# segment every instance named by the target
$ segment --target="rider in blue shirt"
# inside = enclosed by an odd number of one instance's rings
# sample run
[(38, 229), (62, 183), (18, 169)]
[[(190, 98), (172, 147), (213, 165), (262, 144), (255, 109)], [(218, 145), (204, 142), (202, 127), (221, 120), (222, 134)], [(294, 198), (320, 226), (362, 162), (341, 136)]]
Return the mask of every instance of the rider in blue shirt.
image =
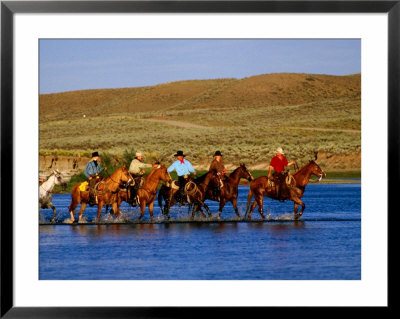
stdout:
[(88, 178), (89, 188), (89, 202), (90, 206), (95, 204), (94, 188), (96, 184), (99, 180), (100, 179), (98, 175), (100, 173), (104, 170), (108, 170), (105, 166), (104, 169), (100, 164), (101, 159), (98, 153), (99, 152), (94, 152), (93, 151), (91, 160), (87, 163), (85, 168), (84, 173)]
[(177, 151), (177, 152), (174, 156), (178, 159), (167, 168), (167, 170), (169, 173), (175, 170), (177, 172), (179, 185), (179, 196), (180, 204), (183, 205), (184, 197), (185, 199), (184, 192), (184, 187), (187, 181), (188, 176), (192, 173), (196, 176), (196, 172), (192, 165), (188, 160), (184, 159), (186, 155), (181, 151)]

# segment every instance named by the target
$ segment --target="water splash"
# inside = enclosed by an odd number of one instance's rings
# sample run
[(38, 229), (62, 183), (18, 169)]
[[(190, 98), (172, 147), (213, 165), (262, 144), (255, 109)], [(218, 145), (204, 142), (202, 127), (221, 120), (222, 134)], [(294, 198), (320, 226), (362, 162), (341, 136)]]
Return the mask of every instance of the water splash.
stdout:
[(45, 216), (41, 213), (39, 211), (39, 223), (43, 223), (48, 222), (48, 221)]

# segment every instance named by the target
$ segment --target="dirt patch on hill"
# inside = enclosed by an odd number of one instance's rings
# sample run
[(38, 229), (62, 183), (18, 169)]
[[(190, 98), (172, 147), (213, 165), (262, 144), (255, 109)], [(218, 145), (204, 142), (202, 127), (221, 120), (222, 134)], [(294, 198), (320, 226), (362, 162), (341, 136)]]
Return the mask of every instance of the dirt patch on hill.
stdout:
[(46, 178), (56, 169), (60, 171), (66, 181), (69, 181), (70, 177), (83, 171), (86, 165), (90, 158), (80, 157), (54, 156), (39, 156), (39, 178)]
[(203, 126), (187, 122), (170, 120), (155, 119), (152, 118), (148, 119), (141, 119), (141, 121), (145, 121), (156, 122), (165, 124), (169, 125), (174, 126), (185, 128), (199, 128), (204, 129), (208, 127), (204, 126)]
[(318, 155), (318, 162), (323, 169), (330, 170), (338, 171), (345, 170), (361, 170), (361, 152), (356, 153), (352, 154), (329, 154), (321, 151)]

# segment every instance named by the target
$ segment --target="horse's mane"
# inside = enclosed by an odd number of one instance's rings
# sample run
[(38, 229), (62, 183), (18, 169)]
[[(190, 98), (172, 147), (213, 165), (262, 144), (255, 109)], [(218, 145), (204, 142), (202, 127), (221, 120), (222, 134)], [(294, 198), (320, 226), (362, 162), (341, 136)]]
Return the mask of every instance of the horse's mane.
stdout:
[(158, 169), (165, 168), (165, 165), (160, 165), (160, 167), (158, 167), (152, 170), (151, 171), (147, 177), (146, 176), (146, 180), (153, 177), (153, 176)]
[(114, 176), (114, 174), (115, 174), (120, 171), (122, 171), (123, 167), (122, 165), (121, 167), (117, 168), (113, 173), (109, 174), (108, 179)]
[(299, 174), (306, 168), (312, 164), (315, 163), (314, 160), (310, 160), (309, 162), (305, 164), (296, 171), (293, 175), (295, 175)]
[(241, 164), (236, 168), (229, 174), (229, 177), (231, 177), (241, 168), (245, 168), (246, 170), (245, 164), (243, 163)]
[(211, 171), (209, 171), (204, 174), (203, 175), (198, 177), (195, 179), (196, 183), (200, 183), (204, 182), (205, 178), (211, 173), (215, 173), (217, 171), (213, 170)]
[(232, 177), (234, 173), (235, 173), (243, 166), (240, 166), (236, 168), (229, 174), (229, 177)]

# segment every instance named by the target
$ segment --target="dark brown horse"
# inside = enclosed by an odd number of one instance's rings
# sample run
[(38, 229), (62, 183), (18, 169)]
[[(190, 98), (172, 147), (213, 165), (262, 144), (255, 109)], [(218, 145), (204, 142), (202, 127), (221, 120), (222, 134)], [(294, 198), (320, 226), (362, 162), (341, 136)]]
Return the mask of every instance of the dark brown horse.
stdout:
[[(95, 194), (97, 197), (97, 222), (99, 222), (102, 208), (105, 205), (112, 205), (113, 210), (115, 217), (118, 217), (120, 213), (119, 208), (120, 201), (118, 200), (119, 186), (125, 184), (129, 184), (133, 179), (131, 175), (127, 170), (125, 164), (122, 167), (118, 169), (108, 177), (96, 184), (95, 189)], [(75, 210), (79, 203), (81, 204), (79, 212), (79, 222), (82, 222), (82, 217), (83, 213), (86, 208), (89, 198), (89, 191), (88, 187), (82, 184), (83, 182), (79, 182), (72, 188), (71, 195), (72, 202), (69, 206), (69, 210), (71, 218), (69, 223), (73, 223), (75, 220), (74, 216)]]
[[(144, 185), (137, 190), (138, 203), (141, 209), (141, 214), (137, 221), (139, 221), (143, 218), (146, 206), (148, 207), (150, 215), (151, 220), (153, 220), (153, 212), (154, 202), (156, 198), (157, 192), (157, 186), (161, 180), (167, 183), (171, 183), (171, 177), (164, 165), (161, 165), (156, 168), (150, 172), (150, 173), (144, 180)], [(129, 202), (129, 196), (128, 192), (124, 191), (119, 191), (119, 204), (122, 200)]]
[[(208, 215), (210, 218), (211, 213), (208, 207), (204, 202), (206, 193), (211, 183), (217, 183), (219, 179), (217, 172), (214, 170), (212, 170), (195, 179), (190, 178), (185, 187), (186, 202), (189, 204), (189, 212), (192, 205), (196, 204), (201, 207), (206, 209)], [(159, 192), (158, 198), (158, 202), (162, 213), (169, 219), (170, 217), (170, 207), (176, 204), (179, 200), (178, 192), (178, 188), (170, 186), (162, 185)], [(162, 203), (163, 198), (165, 202), (164, 209)], [(193, 218), (195, 212), (193, 209), (192, 214)], [(204, 216), (206, 215), (200, 210)]]
[[(235, 169), (229, 176), (225, 176), (222, 181), (223, 183), (223, 187), (221, 187), (220, 195), (218, 216), (218, 220), (220, 220), (220, 216), (222, 212), (223, 208), (227, 202), (231, 202), (236, 214), (238, 218), (241, 218), (237, 207), (238, 187), (241, 178), (245, 178), (249, 181), (253, 181), (253, 177), (244, 164), (240, 164), (240, 166)], [(206, 194), (206, 198), (211, 200), (218, 201), (213, 194), (212, 187), (210, 187)]]
[[(300, 200), (310, 179), (311, 175), (315, 175), (319, 177), (319, 180), (326, 175), (315, 161), (312, 160), (303, 166), (292, 175), (291, 183), (288, 186), (288, 191), (283, 200), (292, 200), (294, 203), (294, 216), (297, 220), (303, 213), (306, 205)], [(262, 218), (265, 219), (263, 212), (263, 199), (265, 195), (273, 199), (277, 199), (276, 188), (268, 180), (267, 176), (262, 176), (255, 179), (251, 182), (247, 200), (247, 207), (245, 215), (249, 220), (255, 207), (258, 205), (259, 212)], [(253, 196), (256, 197), (250, 208), (250, 204)], [(301, 205), (301, 210), (298, 214), (298, 205)]]

